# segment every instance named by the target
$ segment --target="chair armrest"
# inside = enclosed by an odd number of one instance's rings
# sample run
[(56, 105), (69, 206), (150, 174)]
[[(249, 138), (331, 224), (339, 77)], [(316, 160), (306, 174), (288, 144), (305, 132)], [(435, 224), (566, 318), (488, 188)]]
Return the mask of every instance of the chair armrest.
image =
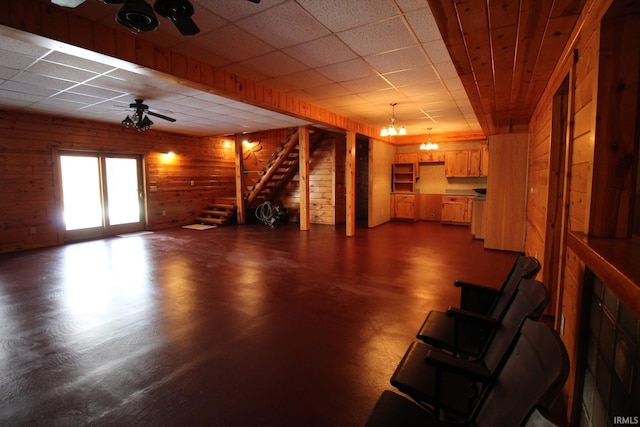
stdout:
[(481, 313), (488, 313), (501, 292), (500, 290), (469, 282), (459, 281), (455, 281), (453, 286), (461, 288), (460, 306), (461, 308)]
[(436, 366), (437, 369), (444, 370), (462, 375), (473, 381), (488, 382), (491, 376), (491, 372), (483, 365), (466, 360), (454, 357), (436, 348), (430, 348), (427, 352), (425, 358), (425, 363)]
[(453, 307), (449, 307), (446, 311), (447, 316), (455, 318), (456, 321), (462, 321), (478, 323), (492, 327), (494, 327), (499, 324), (498, 320), (490, 316), (484, 314), (478, 313), (460, 308)]

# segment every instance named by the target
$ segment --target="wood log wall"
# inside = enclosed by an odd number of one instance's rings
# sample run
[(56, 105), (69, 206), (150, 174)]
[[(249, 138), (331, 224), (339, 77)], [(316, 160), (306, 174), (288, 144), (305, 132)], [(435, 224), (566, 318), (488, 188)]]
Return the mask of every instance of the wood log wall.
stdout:
[[(71, 150), (142, 155), (144, 160), (148, 213), (147, 228), (151, 230), (193, 223), (194, 219), (205, 206), (218, 197), (235, 197), (234, 162), (234, 142), (216, 138), (192, 137), (155, 131), (137, 132), (122, 126), (11, 112), (0, 111), (0, 209), (3, 213), (0, 225), (0, 252), (4, 252), (62, 244), (61, 238), (62, 232), (60, 190), (57, 183), (57, 169), (58, 150)], [(169, 151), (174, 151), (177, 155), (169, 161), (162, 156)], [(157, 187), (157, 192), (149, 192), (150, 185)]]

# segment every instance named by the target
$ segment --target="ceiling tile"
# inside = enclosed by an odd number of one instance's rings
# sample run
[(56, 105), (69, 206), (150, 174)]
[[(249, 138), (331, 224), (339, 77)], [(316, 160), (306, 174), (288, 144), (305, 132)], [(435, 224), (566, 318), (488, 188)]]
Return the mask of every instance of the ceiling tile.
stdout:
[(420, 48), (416, 46), (411, 46), (411, 47), (366, 57), (365, 60), (375, 68), (379, 73), (383, 74), (391, 72), (426, 66), (430, 64)]
[(415, 41), (400, 18), (393, 18), (339, 33), (337, 36), (350, 46), (357, 53), (362, 56), (367, 56), (410, 46), (416, 44)]
[(320, 73), (314, 70), (307, 69), (302, 71), (287, 75), (281, 78), (287, 81), (288, 85), (298, 90), (327, 85), (333, 82)]
[(448, 52), (446, 46), (442, 40), (436, 40), (428, 42), (421, 44), (426, 52), (428, 57), (433, 64), (436, 64), (444, 62), (452, 62)]
[(27, 69), (29, 72), (33, 72), (44, 76), (62, 79), (77, 82), (82, 82), (92, 78), (97, 77), (97, 74), (92, 72), (80, 69), (46, 61), (38, 61)]
[(29, 56), (23, 55), (13, 52), (5, 50), (0, 50), (0, 63), (3, 67), (18, 70), (24, 69), (34, 63), (35, 59)]
[(375, 76), (377, 74), (368, 63), (362, 59), (360, 58), (317, 68), (316, 70), (328, 78), (336, 82), (340, 82), (362, 78)]
[(330, 35), (315, 40), (288, 48), (283, 51), (296, 58), (301, 62), (310, 67), (314, 68), (353, 59), (357, 56), (347, 45), (334, 35)]
[(384, 89), (389, 89), (390, 87), (388, 83), (378, 76), (373, 76), (375, 77), (370, 77), (361, 79), (353, 80), (346, 82), (340, 84), (352, 92), (358, 94), (369, 92), (373, 92)]
[(262, 55), (275, 49), (258, 38), (245, 32), (235, 25), (230, 24), (201, 36), (193, 40), (192, 44), (199, 48), (219, 56), (227, 58), (232, 62), (237, 61), (241, 61)]
[(305, 65), (286, 54), (280, 51), (275, 51), (242, 62), (240, 64), (249, 68), (254, 68), (263, 71), (264, 74), (269, 77), (275, 77), (294, 73), (308, 68)]
[(205, 8), (231, 22), (239, 20), (260, 12), (281, 3), (286, 0), (262, 0), (260, 4), (256, 4), (246, 1), (211, 0), (205, 0), (197, 2)]
[(423, 43), (442, 39), (436, 22), (429, 8), (428, 7), (407, 13), (405, 17), (413, 31), (421, 42)]
[(71, 67), (73, 67), (95, 73), (104, 73), (114, 69), (114, 67), (80, 57), (75, 56), (60, 52), (53, 51), (42, 58), (47, 61)]
[(18, 82), (26, 83), (46, 87), (55, 90), (64, 90), (69, 88), (75, 85), (77, 83), (66, 80), (45, 76), (28, 71), (24, 71), (19, 73), (14, 76), (12, 80)]
[(398, 10), (394, 7), (393, 3), (387, 0), (351, 0), (347, 1), (325, 0), (297, 0), (299, 4), (312, 14), (317, 20), (334, 32), (338, 32), (353, 28), (388, 18), (398, 14)]
[(288, 47), (319, 38), (328, 35), (330, 31), (321, 25), (306, 11), (294, 2), (286, 2), (245, 19), (235, 24), (262, 40), (279, 49)]
[(5, 81), (0, 87), (3, 91), (12, 91), (17, 93), (21, 93), (43, 97), (53, 96), (56, 92), (56, 91), (43, 86), (35, 85), (13, 81)]
[(401, 86), (421, 83), (430, 82), (438, 82), (439, 78), (430, 66), (423, 67), (386, 74), (383, 76), (395, 86), (399, 87)]

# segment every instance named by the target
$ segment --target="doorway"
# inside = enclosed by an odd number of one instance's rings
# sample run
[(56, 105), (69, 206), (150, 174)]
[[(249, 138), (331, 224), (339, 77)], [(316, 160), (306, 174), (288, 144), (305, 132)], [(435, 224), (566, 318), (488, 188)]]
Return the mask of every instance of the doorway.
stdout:
[(60, 163), (62, 190), (62, 206), (65, 242), (99, 238), (144, 230), (145, 214), (141, 156), (113, 154), (82, 153), (62, 152), (60, 156)]

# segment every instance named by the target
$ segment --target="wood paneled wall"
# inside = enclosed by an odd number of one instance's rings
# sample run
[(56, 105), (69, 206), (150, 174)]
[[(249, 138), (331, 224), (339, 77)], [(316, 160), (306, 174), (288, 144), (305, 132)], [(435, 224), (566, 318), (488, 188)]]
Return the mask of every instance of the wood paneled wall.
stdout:
[[(309, 179), (310, 195), (310, 223), (315, 224), (322, 224), (333, 225), (345, 222), (346, 213), (345, 202), (345, 142), (344, 137), (337, 137), (323, 139), (312, 153), (310, 160), (310, 175)], [(298, 220), (298, 214), (300, 206), (299, 193), (299, 176), (297, 173), (288, 186), (282, 198), (282, 203), (289, 211), (293, 220)]]
[[(4, 252), (62, 244), (61, 238), (63, 230), (57, 160), (59, 150), (74, 150), (142, 155), (144, 160), (148, 219), (147, 228), (151, 230), (193, 223), (194, 219), (207, 204), (218, 197), (235, 197), (234, 172), (234, 142), (213, 138), (192, 137), (149, 130), (143, 133), (115, 125), (20, 113), (0, 111), (0, 226), (0, 252)], [(177, 156), (169, 160), (162, 155), (173, 150)], [(158, 191), (150, 192), (149, 186), (156, 186)]]
[[(584, 232), (588, 230), (596, 118), (596, 101), (598, 88), (599, 34), (600, 22), (611, 2), (590, 0), (586, 4), (574, 33), (535, 111), (530, 124), (531, 139), (529, 162), (529, 185), (535, 189), (535, 193), (529, 194), (527, 208), (527, 229), (525, 249), (528, 254), (535, 254), (541, 260), (545, 258), (545, 241), (552, 238), (548, 233), (547, 222), (547, 199), (549, 192), (550, 159), (553, 106), (554, 95), (566, 77), (572, 73), (570, 80), (573, 84), (570, 88), (571, 135), (567, 173), (568, 185), (567, 221), (569, 230)], [(558, 315), (564, 317), (562, 339), (568, 351), (571, 365), (570, 375), (563, 392), (570, 420), (577, 415), (573, 407), (576, 399), (577, 374), (576, 370), (580, 355), (579, 342), (579, 330), (583, 314), (581, 310), (582, 294), (585, 266), (582, 260), (566, 246), (566, 240), (561, 253), (566, 253), (562, 261), (562, 280), (559, 286)], [(574, 57), (577, 53), (577, 61), (574, 68)], [(560, 326), (560, 319), (556, 318), (556, 325)]]

